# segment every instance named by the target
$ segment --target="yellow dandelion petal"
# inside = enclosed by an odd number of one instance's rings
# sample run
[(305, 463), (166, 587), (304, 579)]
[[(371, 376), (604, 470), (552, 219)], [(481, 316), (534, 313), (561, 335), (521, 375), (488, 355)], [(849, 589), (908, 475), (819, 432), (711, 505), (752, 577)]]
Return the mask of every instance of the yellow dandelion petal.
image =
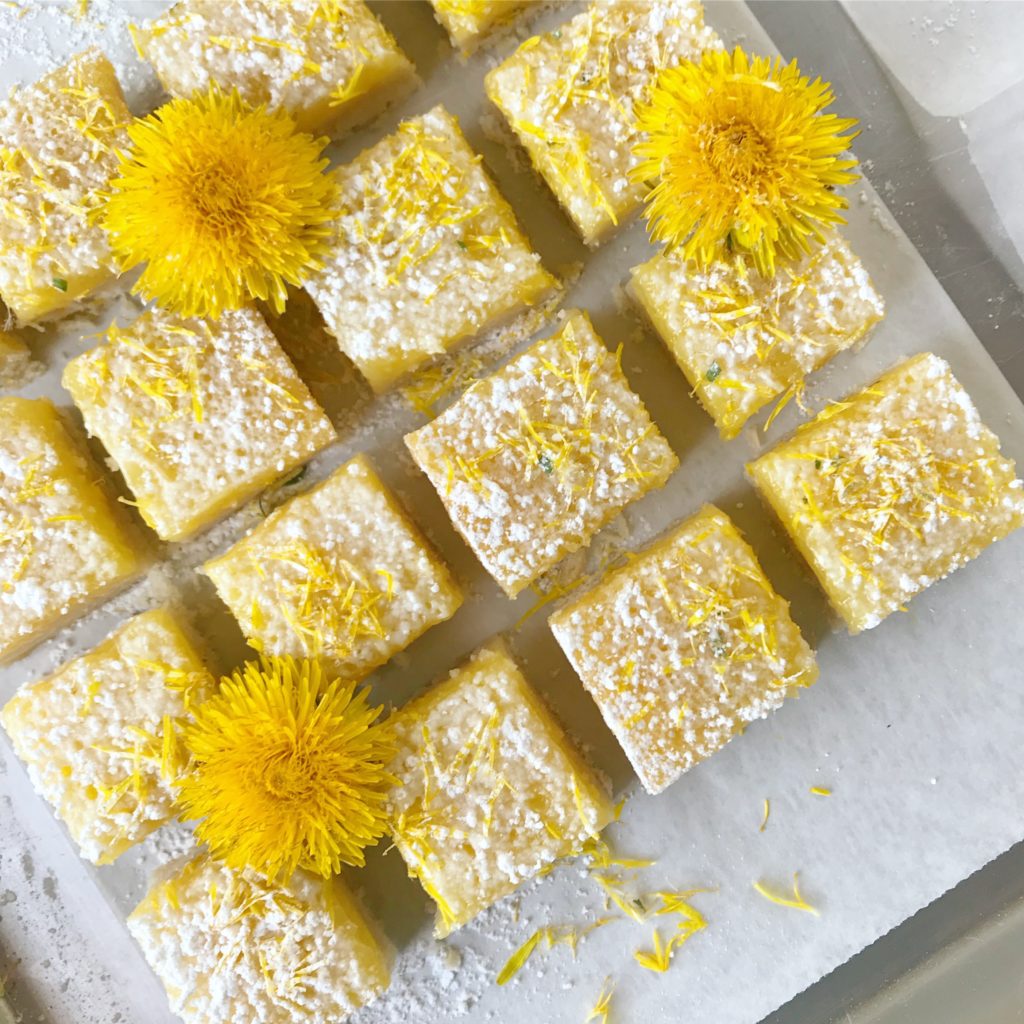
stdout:
[(586, 1018), (585, 1024), (595, 1021), (599, 1024), (608, 1024), (611, 1011), (611, 1000), (614, 993), (614, 981), (608, 976), (597, 999)]
[(760, 881), (752, 883), (754, 890), (765, 899), (779, 906), (803, 911), (816, 916), (820, 916), (819, 910), (805, 900), (799, 889), (799, 873), (795, 873), (793, 877), (793, 893), (791, 897), (771, 890), (765, 883)]
[(363, 865), (365, 847), (374, 844), (385, 830), (385, 794), (394, 781), (385, 769), (394, 751), (387, 726), (375, 723), (382, 709), (368, 706), (365, 691), (356, 691), (354, 683), (324, 678), (318, 661), (267, 658), (247, 664), (222, 682), (219, 693), (195, 709), (194, 722), (185, 729), (184, 742), (192, 756), (191, 769), (179, 784), (179, 802), (183, 818), (200, 819), (196, 831), (214, 855), (236, 868), (251, 866), (271, 879), (286, 878), (299, 866), (326, 877), (339, 871), (342, 864)]
[(716, 51), (705, 53), (699, 63), (688, 62), (661, 72), (646, 103), (637, 108), (637, 126), (642, 135), (634, 150), (641, 161), (634, 173), (638, 180), (654, 182), (645, 211), (653, 237), (672, 246), (682, 245), (684, 255), (705, 265), (719, 255), (723, 245), (750, 255), (761, 274), (773, 274), (776, 256), (796, 257), (823, 237), (823, 227), (844, 221), (839, 212), (849, 204), (835, 189), (856, 180), (856, 160), (846, 154), (858, 121), (822, 113), (835, 99), (828, 84), (802, 75), (795, 61), (748, 56), (738, 47), (732, 54)]
[(128, 128), (132, 147), (120, 156), (119, 172), (98, 215), (122, 269), (146, 263), (135, 290), (172, 311), (187, 316), (217, 316), (252, 299), (266, 300), (280, 313), (284, 309), (287, 282), (299, 286), (308, 270), (318, 268), (329, 239), (336, 187), (321, 152), (328, 141), (299, 132), (289, 114), (249, 106), (235, 91), (226, 94), (212, 86), (207, 93), (171, 101)]

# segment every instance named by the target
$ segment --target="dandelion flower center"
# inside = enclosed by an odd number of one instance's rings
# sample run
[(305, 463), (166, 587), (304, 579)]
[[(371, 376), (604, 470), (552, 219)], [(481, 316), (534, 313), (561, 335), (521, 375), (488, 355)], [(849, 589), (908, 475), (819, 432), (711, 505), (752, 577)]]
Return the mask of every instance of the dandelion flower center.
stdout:
[(215, 88), (193, 99), (175, 99), (128, 129), (133, 148), (121, 157), (120, 170), (100, 216), (114, 252), (125, 269), (140, 263), (147, 264), (135, 290), (182, 316), (215, 316), (255, 298), (269, 301), (279, 312), (284, 308), (287, 284), (299, 285), (325, 251), (336, 190), (332, 179), (323, 173), (327, 163), (321, 154), (326, 141), (301, 133), (287, 114), (249, 106), (236, 93), (224, 94)]
[(701, 61), (667, 69), (659, 75), (647, 103), (637, 107), (637, 125), (642, 137), (635, 150), (640, 160), (634, 176), (654, 184), (645, 208), (652, 236), (672, 247), (681, 245), (685, 256), (705, 265), (720, 256), (723, 244), (750, 255), (762, 274), (772, 275), (777, 256), (796, 257), (824, 239), (824, 227), (843, 221), (839, 212), (848, 204), (834, 189), (854, 181), (856, 161), (846, 155), (856, 121), (821, 112), (834, 101), (828, 85), (801, 75), (797, 64), (749, 57), (738, 48), (731, 54), (715, 51), (704, 54)]
[(761, 176), (766, 172), (770, 158), (770, 150), (764, 139), (753, 126), (731, 124), (723, 126), (701, 126), (701, 144), (714, 171), (736, 187), (740, 187)]
[(194, 722), (185, 733), (185, 742), (192, 755), (192, 768), (180, 785), (179, 799), (184, 815), (200, 819), (196, 832), (214, 854), (234, 868), (253, 867), (271, 879), (286, 878), (299, 866), (326, 877), (339, 871), (342, 864), (363, 864), (363, 849), (383, 835), (385, 819), (384, 799), (392, 780), (385, 768), (393, 752), (387, 729), (375, 723), (381, 710), (367, 705), (365, 692), (356, 692), (354, 683), (325, 680), (318, 662), (273, 658), (250, 664), (223, 681), (220, 693), (196, 709)]

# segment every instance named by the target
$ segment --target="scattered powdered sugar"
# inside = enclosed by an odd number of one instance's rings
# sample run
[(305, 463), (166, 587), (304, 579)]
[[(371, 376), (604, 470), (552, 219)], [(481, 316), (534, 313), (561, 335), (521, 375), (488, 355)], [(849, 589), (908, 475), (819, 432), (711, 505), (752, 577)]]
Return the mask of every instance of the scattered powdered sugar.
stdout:
[(423, 935), (405, 946), (393, 966), (390, 987), (374, 1002), (363, 1008), (350, 1018), (349, 1024), (434, 1024), (463, 1016), (471, 1010), (481, 995), (493, 985), (495, 975), (493, 958), (460, 940), (439, 941)]
[(138, 115), (155, 107), (164, 93), (153, 70), (137, 56), (128, 27), (158, 13), (170, 0), (87, 0), (84, 7), (76, 0), (61, 0), (51, 3), (38, 0), (6, 0), (0, 7), (0, 88), (6, 88), (26, 80), (32, 80), (66, 62), (68, 54), (95, 48), (103, 52), (113, 63), (129, 106)]

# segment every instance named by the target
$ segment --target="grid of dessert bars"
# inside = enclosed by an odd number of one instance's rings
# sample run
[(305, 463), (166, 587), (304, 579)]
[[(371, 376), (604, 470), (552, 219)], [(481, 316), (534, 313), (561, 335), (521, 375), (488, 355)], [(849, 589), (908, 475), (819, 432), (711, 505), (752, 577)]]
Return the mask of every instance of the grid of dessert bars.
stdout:
[[(70, 419), (46, 399), (0, 398), (0, 662), (10, 662), (141, 575), (160, 542), (189, 539), (299, 470), (338, 435), (261, 312), (247, 307), (204, 322), (154, 310), (112, 328), (64, 368), (63, 385), (130, 492), (138, 515), (128, 514)], [(851, 632), (868, 629), (1024, 522), (1024, 489), (948, 364), (925, 351), (823, 412), (749, 464), (749, 475)], [(649, 793), (657, 793), (818, 677), (814, 653), (735, 523), (710, 504), (553, 607), (549, 627)], [(620, 338), (601, 338), (584, 310), (564, 310), (537, 340), (405, 437), (406, 447), (475, 557), (509, 598), (543, 578), (626, 508), (669, 480), (680, 461), (620, 368)], [(300, 299), (376, 394), (414, 383), (460, 347), (550, 301), (559, 288), (452, 115), (442, 105), (408, 121), (335, 172), (342, 201), (328, 256)], [(394, 845), (436, 905), (440, 937), (595, 838), (615, 815), (607, 790), (498, 637), (391, 716), (397, 744), (388, 814)], [(459, 610), (465, 588), (364, 454), (295, 495), (203, 569), (255, 651), (319, 658), (335, 673), (359, 681)], [(180, 734), (192, 706), (216, 685), (190, 621), (168, 606), (132, 617), (98, 647), (18, 691), (0, 717), (35, 786), (88, 860), (106, 865), (175, 815), (173, 781), (184, 768)], [(153, 887), (128, 924), (185, 1022), (340, 1020), (387, 988), (389, 955), (373, 924), (340, 879), (271, 882), (200, 855)], [(754, 418), (800, 395), (808, 375), (867, 338), (885, 305), (848, 242), (838, 233), (765, 280), (736, 255), (702, 269), (667, 251), (630, 270), (627, 293), (678, 364), (680, 397), (692, 390), (727, 444)], [(638, 212), (646, 189), (631, 177), (632, 112), (661, 68), (721, 46), (696, 0), (605, 0), (521, 45), (486, 77), (486, 94), (583, 241), (596, 247)], [(0, 104), (0, 292), (19, 329), (69, 311), (118, 272), (92, 212), (112, 176), (130, 117), (111, 63), (90, 51)], [(417, 87), (416, 71), (376, 16), (360, 1), (184, 0), (135, 31), (136, 44), (172, 97), (220, 85), (292, 114), (305, 129), (342, 135)], [(526, 2), (430, 0), (454, 47), (467, 54), (524, 13)], [(29, 354), (21, 335), (0, 332), (0, 386), (23, 379)]]

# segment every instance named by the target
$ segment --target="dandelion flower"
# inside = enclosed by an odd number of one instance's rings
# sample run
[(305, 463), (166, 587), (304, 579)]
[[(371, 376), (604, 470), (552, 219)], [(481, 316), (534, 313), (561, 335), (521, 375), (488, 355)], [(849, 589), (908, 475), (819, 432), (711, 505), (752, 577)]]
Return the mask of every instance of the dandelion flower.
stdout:
[(393, 780), (385, 769), (394, 751), (387, 728), (375, 723), (381, 710), (367, 705), (365, 690), (357, 693), (353, 682), (325, 680), (318, 662), (266, 657), (258, 663), (250, 662), (222, 682), (220, 692), (197, 708), (183, 738), (192, 755), (191, 769), (180, 784), (179, 801), (184, 817), (200, 819), (196, 832), (216, 856), (233, 868), (252, 867), (273, 880), (288, 878), (299, 866), (326, 877), (338, 872), (342, 864), (363, 865), (363, 848), (376, 842), (385, 829), (385, 796)]
[(637, 179), (654, 182), (645, 211), (653, 238), (673, 246), (682, 245), (684, 255), (706, 265), (717, 257), (723, 244), (749, 255), (762, 275), (771, 276), (777, 256), (796, 257), (823, 239), (823, 227), (844, 221), (839, 212), (848, 202), (833, 190), (856, 180), (856, 160), (843, 155), (856, 134), (846, 135), (858, 122), (822, 112), (834, 99), (829, 84), (801, 75), (797, 63), (747, 56), (739, 47), (731, 54), (712, 50), (700, 60), (664, 70), (657, 79), (647, 103), (637, 109), (637, 126), (642, 135), (634, 150), (641, 161), (635, 172)]
[(99, 217), (123, 270), (146, 263), (135, 290), (172, 311), (186, 316), (218, 316), (223, 310), (237, 308), (250, 299), (267, 300), (279, 313), (284, 309), (287, 282), (298, 286), (308, 271), (317, 268), (327, 243), (336, 185), (324, 172), (327, 162), (321, 153), (327, 141), (299, 132), (289, 114), (251, 107), (234, 91), (227, 94), (212, 86), (208, 93), (173, 100), (128, 128), (132, 147), (120, 156), (120, 167)]

